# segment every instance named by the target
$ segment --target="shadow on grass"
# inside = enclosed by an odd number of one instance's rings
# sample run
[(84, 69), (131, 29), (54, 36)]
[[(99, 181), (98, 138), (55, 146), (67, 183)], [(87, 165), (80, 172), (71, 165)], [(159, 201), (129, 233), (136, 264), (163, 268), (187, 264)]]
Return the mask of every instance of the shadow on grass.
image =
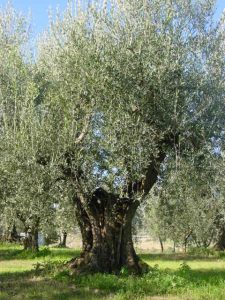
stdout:
[(0, 261), (3, 260), (9, 260), (18, 259), (18, 257), (23, 251), (24, 250), (14, 249), (1, 249), (0, 247)]
[(89, 299), (93, 300), (98, 299), (106, 299), (106, 292), (95, 289), (83, 288), (79, 288), (74, 285), (67, 282), (62, 282), (47, 278), (39, 277), (35, 277), (35, 271), (25, 271), (27, 272), (19, 273), (16, 272), (12, 273), (6, 273), (0, 274), (0, 300), (6, 300), (10, 299), (19, 300), (21, 299), (26, 300), (34, 299), (41, 300), (39, 299), (48, 300), (56, 300)]

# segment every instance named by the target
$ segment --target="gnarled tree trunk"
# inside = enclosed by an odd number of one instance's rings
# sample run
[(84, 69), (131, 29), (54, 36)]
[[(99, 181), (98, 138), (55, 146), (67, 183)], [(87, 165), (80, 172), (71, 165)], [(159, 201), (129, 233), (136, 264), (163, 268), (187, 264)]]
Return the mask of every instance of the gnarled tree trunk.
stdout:
[(128, 271), (135, 273), (141, 273), (143, 265), (136, 254), (133, 246), (132, 235), (132, 220), (139, 204), (139, 202), (126, 198), (120, 198), (99, 188), (93, 194), (89, 202), (82, 196), (76, 197), (75, 201), (78, 223), (81, 230), (83, 245), (83, 250), (80, 257), (72, 261), (70, 265), (75, 271), (82, 272), (95, 272), (118, 273), (123, 266), (128, 269)]
[(146, 169), (146, 175), (142, 177), (140, 181), (132, 181), (128, 174), (127, 183), (124, 192), (125, 197), (110, 193), (101, 188), (96, 189), (92, 195), (88, 195), (82, 192), (82, 185), (81, 181), (85, 179), (82, 174), (82, 170), (73, 171), (71, 167), (71, 158), (67, 156), (67, 166), (62, 168), (63, 174), (71, 179), (76, 187), (77, 193), (74, 198), (74, 202), (78, 224), (82, 235), (83, 249), (80, 257), (74, 259), (70, 262), (70, 266), (76, 273), (89, 272), (116, 273), (120, 272), (122, 268), (126, 268), (128, 272), (139, 274), (148, 269), (147, 265), (140, 260), (135, 251), (132, 239), (132, 221), (140, 202), (136, 200), (139, 196), (145, 197), (157, 180), (160, 163), (165, 159), (165, 154), (162, 148), (157, 157), (153, 157), (149, 165)]

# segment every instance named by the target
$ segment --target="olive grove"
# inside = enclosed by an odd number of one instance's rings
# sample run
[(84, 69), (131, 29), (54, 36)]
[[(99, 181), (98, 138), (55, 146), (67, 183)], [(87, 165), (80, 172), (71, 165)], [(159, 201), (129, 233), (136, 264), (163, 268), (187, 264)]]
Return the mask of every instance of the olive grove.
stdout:
[(36, 58), (32, 60), (23, 54), (26, 41), (23, 37), (26, 32), (22, 22), (2, 12), (0, 22), (0, 49), (1, 65), (0, 74), (1, 160), (0, 164), (1, 180), (1, 196), (18, 218), (21, 214), (29, 215), (29, 228), (37, 228), (37, 223), (47, 219), (55, 203), (65, 206), (69, 198), (75, 209), (76, 219), (82, 235), (83, 249), (80, 257), (73, 260), (70, 265), (75, 271), (102, 272), (118, 272), (125, 266), (130, 272), (141, 273), (145, 267), (135, 252), (132, 240), (132, 221), (139, 206), (145, 200), (171, 156), (188, 156), (205, 147), (213, 149), (215, 140), (221, 145), (223, 141), (224, 111), (224, 27), (223, 18), (216, 24), (213, 19), (214, 1), (164, 0), (111, 0), (80, 5), (76, 2), (69, 2), (67, 10), (51, 20), (49, 28), (38, 41)]

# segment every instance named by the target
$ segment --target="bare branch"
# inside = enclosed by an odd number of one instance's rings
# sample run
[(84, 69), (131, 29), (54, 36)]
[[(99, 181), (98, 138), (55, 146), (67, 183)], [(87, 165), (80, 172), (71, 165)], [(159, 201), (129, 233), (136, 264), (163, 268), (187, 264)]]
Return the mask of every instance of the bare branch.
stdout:
[(86, 135), (87, 134), (91, 119), (91, 113), (90, 113), (86, 115), (85, 119), (85, 123), (83, 128), (79, 136), (76, 138), (75, 143), (76, 145), (82, 142)]

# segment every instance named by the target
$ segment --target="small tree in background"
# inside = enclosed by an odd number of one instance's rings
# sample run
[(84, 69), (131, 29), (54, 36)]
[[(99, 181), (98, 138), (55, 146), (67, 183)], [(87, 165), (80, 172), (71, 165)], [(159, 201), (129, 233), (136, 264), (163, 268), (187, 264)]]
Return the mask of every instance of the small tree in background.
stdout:
[(225, 217), (224, 210), (224, 189), (222, 183), (222, 158), (214, 154), (198, 153), (193, 160), (181, 161), (178, 169), (167, 170), (167, 174), (161, 184), (157, 189), (156, 193), (152, 192), (152, 198), (150, 204), (150, 219), (153, 215), (155, 226), (152, 227), (156, 234), (161, 231), (165, 232), (167, 237), (178, 245), (183, 246), (186, 252), (188, 244), (199, 247), (207, 247), (216, 242), (219, 237), (219, 232), (221, 232), (221, 224)]

